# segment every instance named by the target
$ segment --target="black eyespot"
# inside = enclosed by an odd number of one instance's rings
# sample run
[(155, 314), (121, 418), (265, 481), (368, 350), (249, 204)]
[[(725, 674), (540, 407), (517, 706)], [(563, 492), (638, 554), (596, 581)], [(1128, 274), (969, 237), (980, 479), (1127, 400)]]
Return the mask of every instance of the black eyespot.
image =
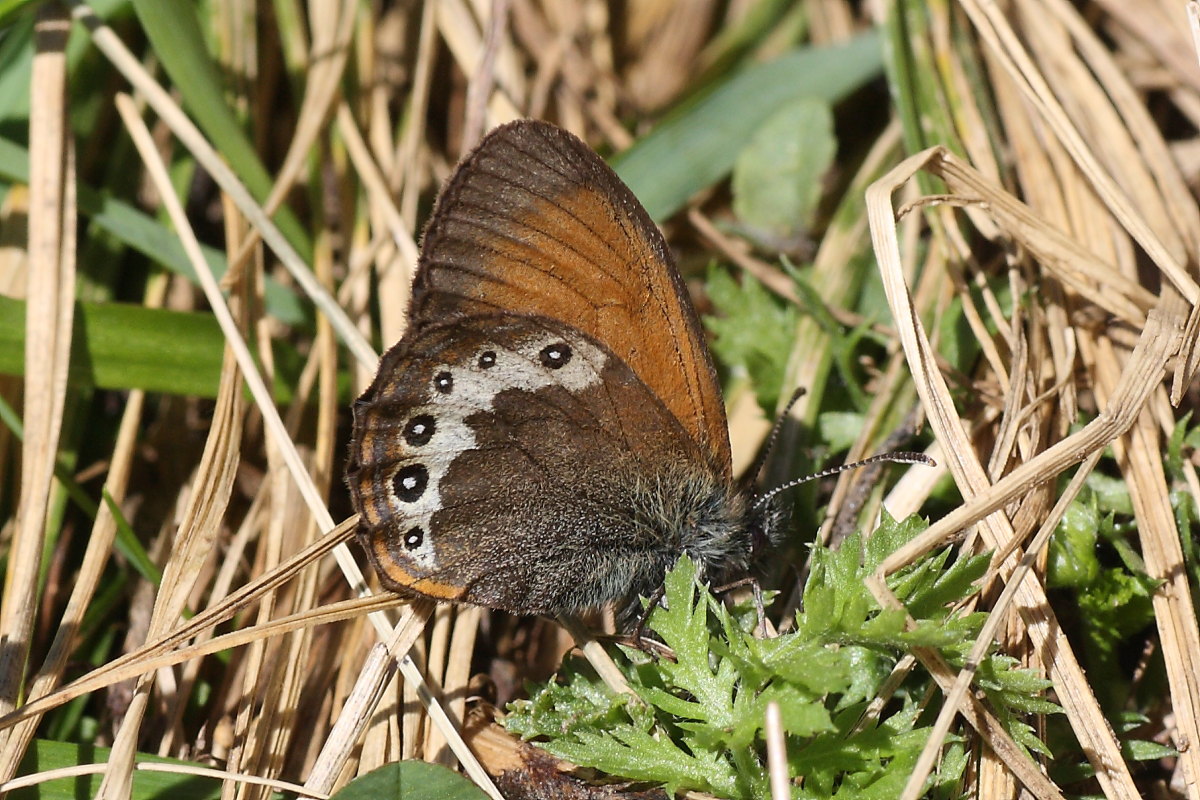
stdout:
[(411, 550), (420, 546), (423, 542), (425, 534), (423, 530), (419, 527), (413, 527), (403, 535), (403, 543), (406, 548)]
[(405, 441), (411, 446), (418, 447), (427, 444), (435, 433), (436, 425), (434, 417), (428, 414), (420, 414), (409, 420), (404, 429), (403, 434)]
[(448, 394), (452, 391), (453, 385), (453, 377), (449, 371), (441, 371), (434, 378), (434, 386), (437, 391), (443, 394)]
[(398, 470), (393, 480), (393, 486), (396, 497), (403, 502), (409, 503), (414, 502), (421, 497), (427, 485), (428, 479), (428, 470), (422, 463), (412, 463)]
[(565, 343), (560, 342), (554, 344), (548, 345), (541, 350), (539, 354), (539, 359), (542, 365), (550, 369), (558, 369), (564, 366), (571, 360), (572, 354), (571, 348)]
[(495, 351), (485, 351), (478, 357), (478, 366), (483, 369), (488, 369), (496, 365), (497, 357)]

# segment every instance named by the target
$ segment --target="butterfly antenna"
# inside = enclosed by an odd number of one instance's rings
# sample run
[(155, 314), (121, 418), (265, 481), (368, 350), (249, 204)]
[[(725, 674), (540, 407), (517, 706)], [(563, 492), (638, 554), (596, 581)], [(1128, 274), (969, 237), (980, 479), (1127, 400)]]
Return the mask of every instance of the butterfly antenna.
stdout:
[(746, 474), (751, 476), (751, 482), (756, 483), (762, 476), (761, 474), (771, 453), (778, 442), (781, 432), (790, 412), (795, 405), (806, 393), (805, 387), (799, 387), (794, 392), (782, 411), (777, 417), (765, 444), (752, 467)]
[(834, 467), (800, 478), (790, 481), (772, 489), (757, 498), (754, 502), (752, 508), (758, 508), (780, 493), (805, 483), (845, 471), (881, 462), (888, 462), (912, 464), (923, 464), (929, 466), (937, 466), (936, 461), (923, 453), (909, 452), (895, 452), (880, 454), (858, 461)]

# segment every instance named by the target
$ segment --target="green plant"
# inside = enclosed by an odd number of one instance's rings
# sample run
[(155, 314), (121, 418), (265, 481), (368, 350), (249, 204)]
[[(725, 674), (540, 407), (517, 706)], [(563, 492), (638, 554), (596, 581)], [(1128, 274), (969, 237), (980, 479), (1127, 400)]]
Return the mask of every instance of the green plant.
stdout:
[[(764, 710), (771, 701), (779, 704), (786, 736), (789, 774), (802, 780), (801, 797), (892, 798), (899, 792), (926, 740), (932, 716), (920, 703), (928, 682), (914, 673), (876, 716), (866, 712), (903, 654), (914, 646), (937, 647), (953, 662), (960, 661), (982, 621), (982, 613), (957, 614), (953, 604), (971, 593), (987, 565), (987, 555), (951, 559), (949, 550), (937, 553), (894, 576), (890, 584), (916, 618), (916, 626), (906, 627), (902, 611), (881, 611), (862, 581), (889, 552), (924, 529), (924, 524), (914, 518), (899, 523), (887, 518), (871, 538), (849, 537), (838, 550), (815, 548), (803, 606), (791, 631), (769, 639), (753, 636), (754, 615), (729, 610), (699, 585), (693, 563), (685, 556), (665, 580), (666, 607), (653, 610), (647, 625), (674, 653), (674, 659), (655, 659), (623, 647), (622, 667), (637, 699), (609, 691), (581, 665), (570, 665), (557, 680), (531, 690), (531, 699), (512, 704), (506, 726), (526, 738), (538, 738), (545, 749), (568, 760), (626, 778), (660, 784), (669, 792), (690, 788), (729, 798), (770, 798), (763, 749)], [(1054, 712), (1055, 705), (1036, 696), (1049, 685), (1029, 671), (1012, 668), (1011, 660), (992, 655), (980, 669), (980, 683), (1017, 740), (1029, 747), (1045, 750), (1020, 719), (1025, 712)], [(968, 754), (952, 738), (929, 788), (937, 796), (957, 796)]]

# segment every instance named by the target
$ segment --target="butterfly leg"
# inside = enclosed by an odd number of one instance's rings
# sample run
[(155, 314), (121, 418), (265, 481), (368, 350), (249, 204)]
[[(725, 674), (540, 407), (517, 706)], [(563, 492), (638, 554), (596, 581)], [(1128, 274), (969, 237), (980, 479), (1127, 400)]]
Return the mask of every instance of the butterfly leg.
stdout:
[(767, 626), (762, 590), (758, 580), (751, 576), (743, 578), (713, 589), (715, 595), (746, 586), (750, 587), (755, 607), (757, 622), (754, 633), (759, 638), (766, 636)]
[(649, 652), (643, 640), (643, 633), (648, 619), (654, 608), (658, 606), (665, 594), (665, 584), (660, 583), (651, 596), (639, 616), (630, 637), (632, 646), (643, 651)]

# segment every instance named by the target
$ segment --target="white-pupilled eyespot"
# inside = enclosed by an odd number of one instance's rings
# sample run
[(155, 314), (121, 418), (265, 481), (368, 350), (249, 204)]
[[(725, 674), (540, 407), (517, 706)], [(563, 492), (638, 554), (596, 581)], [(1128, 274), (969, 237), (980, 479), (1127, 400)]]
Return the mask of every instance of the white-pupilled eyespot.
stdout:
[(475, 434), (466, 420), (473, 415), (493, 410), (496, 398), (501, 392), (513, 390), (532, 392), (556, 385), (578, 393), (599, 383), (607, 357), (604, 351), (582, 338), (544, 332), (508, 346), (488, 345), (471, 356), (465, 363), (441, 363), (432, 367), (427, 405), (411, 408), (401, 432), (400, 450), (404, 457), (388, 479), (388, 504), (399, 521), (406, 557), (428, 571), (437, 567), (432, 516), (442, 508), (441, 484), (455, 459), (478, 445)]

